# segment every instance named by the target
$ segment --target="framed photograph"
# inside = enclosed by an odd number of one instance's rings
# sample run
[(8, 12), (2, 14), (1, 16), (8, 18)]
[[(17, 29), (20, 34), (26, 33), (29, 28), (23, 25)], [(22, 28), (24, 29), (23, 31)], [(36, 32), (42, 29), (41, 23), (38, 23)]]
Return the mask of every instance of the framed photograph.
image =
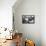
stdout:
[(25, 24), (34, 24), (35, 22), (35, 15), (22, 15), (22, 23)]

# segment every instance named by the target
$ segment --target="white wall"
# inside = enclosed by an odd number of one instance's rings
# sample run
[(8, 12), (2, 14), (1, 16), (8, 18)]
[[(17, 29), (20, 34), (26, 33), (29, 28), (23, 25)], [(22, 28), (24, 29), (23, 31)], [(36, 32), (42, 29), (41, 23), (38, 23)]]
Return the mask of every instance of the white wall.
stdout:
[[(40, 21), (41, 13), (41, 0), (24, 0), (20, 3), (16, 5), (18, 6), (14, 5), (13, 8), (13, 10), (15, 22), (15, 28), (19, 31), (17, 32), (22, 32), (23, 33), (25, 38), (28, 37), (26, 38), (31, 39), (35, 41), (36, 45), (37, 46), (41, 46), (41, 25)], [(35, 15), (35, 24), (22, 24), (22, 15)], [(20, 0), (20, 1), (21, 1), (22, 0)]]
[(42, 39), (41, 38), (42, 42), (42, 46), (46, 46), (46, 0), (42, 0), (41, 3), (41, 37)]
[[(28, 39), (30, 37), (32, 39), (33, 38), (36, 41), (37, 46), (46, 46), (46, 0), (41, 0), (41, 3), (40, 0), (32, 0), (32, 1), (30, 0), (30, 3), (29, 0), (28, 1), (27, 0), (25, 1), (23, 0), (21, 3), (17, 3), (13, 6), (13, 12), (15, 16), (15, 27), (18, 31), (23, 32), (24, 36), (27, 36), (26, 34), (28, 34)], [(36, 19), (35, 19), (35, 24), (32, 24), (32, 25), (31, 24), (22, 24), (22, 15), (24, 14), (25, 16), (27, 13), (28, 15), (32, 15), (33, 14), (35, 15)], [(43, 45), (39, 45), (39, 43)], [(18, 4), (16, 5), (16, 4)], [(18, 1), (19, 2), (19, 1)], [(24, 2), (23, 2), (24, 1)], [(28, 3), (27, 2), (28, 2)], [(35, 4), (34, 4), (35, 3)], [(35, 9), (34, 9), (35, 8)], [(30, 36), (29, 36), (30, 35)], [(30, 36), (31, 36), (31, 37)], [(41, 42), (41, 43), (40, 42)]]
[(0, 27), (6, 27), (10, 29), (12, 28), (12, 8), (13, 4), (17, 1), (15, 0), (0, 0)]

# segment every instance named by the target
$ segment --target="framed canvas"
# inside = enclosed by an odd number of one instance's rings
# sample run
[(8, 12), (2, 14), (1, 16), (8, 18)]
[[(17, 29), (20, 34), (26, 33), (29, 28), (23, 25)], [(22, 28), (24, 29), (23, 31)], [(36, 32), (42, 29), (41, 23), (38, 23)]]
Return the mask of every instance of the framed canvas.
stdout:
[(22, 15), (22, 23), (25, 24), (34, 24), (35, 22), (35, 15)]

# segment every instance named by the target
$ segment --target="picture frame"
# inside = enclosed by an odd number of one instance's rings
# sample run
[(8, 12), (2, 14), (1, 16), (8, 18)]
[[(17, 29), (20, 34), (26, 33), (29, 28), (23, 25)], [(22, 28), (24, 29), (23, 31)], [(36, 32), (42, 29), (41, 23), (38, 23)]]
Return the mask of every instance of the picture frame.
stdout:
[(22, 15), (22, 23), (25, 24), (34, 24), (35, 22), (35, 15)]

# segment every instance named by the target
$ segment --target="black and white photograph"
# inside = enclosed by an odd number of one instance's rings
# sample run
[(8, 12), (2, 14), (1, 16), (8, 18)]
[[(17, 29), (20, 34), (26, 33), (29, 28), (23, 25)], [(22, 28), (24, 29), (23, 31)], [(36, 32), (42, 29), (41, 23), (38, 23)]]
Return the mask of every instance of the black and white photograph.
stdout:
[(35, 15), (23, 15), (22, 18), (22, 23), (25, 24), (34, 24), (35, 22)]

